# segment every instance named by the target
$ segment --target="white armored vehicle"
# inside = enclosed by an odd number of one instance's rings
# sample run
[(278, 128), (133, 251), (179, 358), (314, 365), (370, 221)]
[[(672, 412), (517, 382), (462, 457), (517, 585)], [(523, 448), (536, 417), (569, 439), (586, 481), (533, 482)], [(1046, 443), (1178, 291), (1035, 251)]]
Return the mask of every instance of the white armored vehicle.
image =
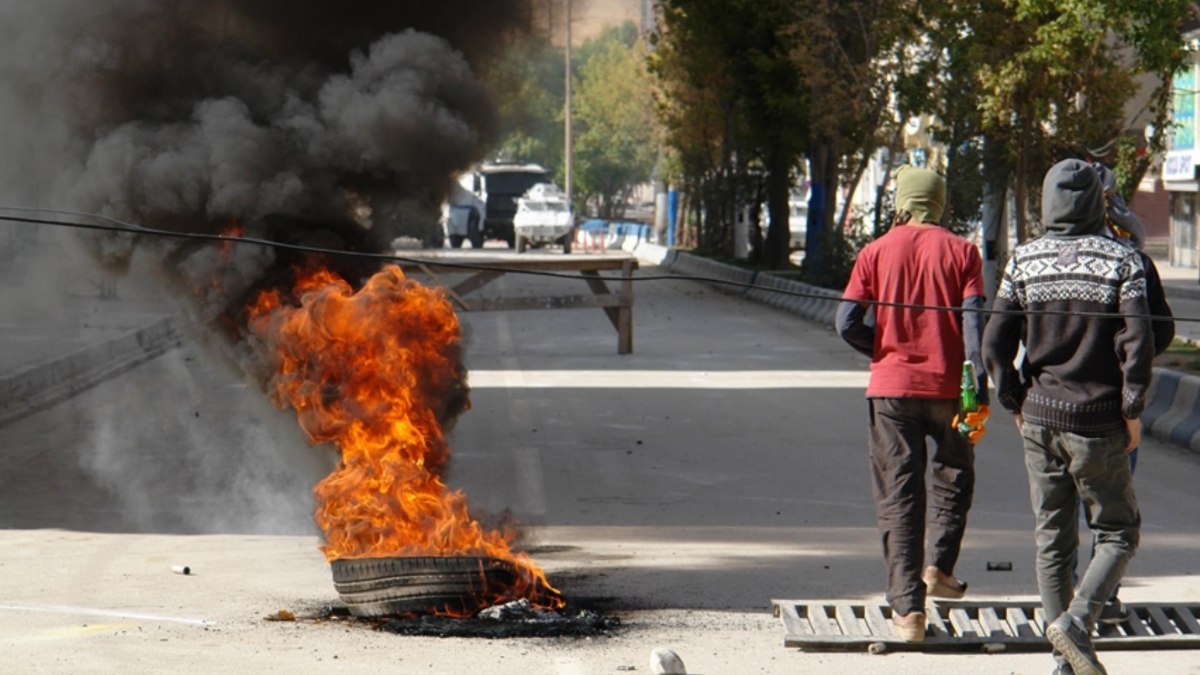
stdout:
[(574, 234), (574, 217), (564, 192), (552, 183), (539, 183), (534, 185), (517, 200), (517, 210), (513, 218), (513, 225), (518, 253), (522, 253), (529, 247), (537, 248), (546, 245), (561, 245), (563, 253), (570, 253)]

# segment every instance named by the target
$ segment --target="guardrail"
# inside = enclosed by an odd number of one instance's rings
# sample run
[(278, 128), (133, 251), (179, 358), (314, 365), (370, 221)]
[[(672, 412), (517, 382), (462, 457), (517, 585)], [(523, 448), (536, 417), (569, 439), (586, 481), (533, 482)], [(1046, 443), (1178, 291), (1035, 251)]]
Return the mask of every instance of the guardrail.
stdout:
[(599, 219), (593, 219), (582, 222), (576, 229), (576, 249), (585, 252), (593, 252), (615, 250), (630, 251), (639, 246), (650, 241), (650, 226), (643, 223), (620, 221), (611, 221)]

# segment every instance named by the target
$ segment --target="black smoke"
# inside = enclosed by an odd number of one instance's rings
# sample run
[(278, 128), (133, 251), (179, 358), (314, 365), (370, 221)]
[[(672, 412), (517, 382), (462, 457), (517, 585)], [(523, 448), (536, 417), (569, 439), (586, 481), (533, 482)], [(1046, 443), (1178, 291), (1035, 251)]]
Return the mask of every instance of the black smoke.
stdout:
[[(439, 206), (454, 174), (483, 158), (493, 145), (496, 126), (491, 96), (473, 73), (529, 25), (524, 0), (440, 0), (436, 2), (336, 0), (0, 0), (0, 206), (91, 213), (165, 231), (217, 234), (236, 226), (254, 238), (344, 250), (386, 252), (398, 236), (425, 238), (436, 232)], [(171, 380), (160, 411), (128, 410), (122, 392), (84, 416), (99, 429), (80, 461), (100, 485), (110, 488), (138, 513), (155, 519), (178, 495), (139, 459), (140, 448), (195, 433), (170, 451), (179, 457), (169, 468), (196, 481), (190, 494), (229, 495), (227, 514), (183, 517), (189, 531), (238, 529), (248, 517), (284, 521), (307, 510), (306, 487), (330, 468), (324, 460), (298, 461), (293, 452), (301, 440), (263, 419), (247, 426), (177, 416), (215, 386), (207, 379), (194, 383), (190, 355), (169, 356)], [(32, 320), (35, 311), (77, 312), (81, 302), (52, 307), (63, 287), (95, 274), (77, 269), (94, 260), (109, 274), (128, 273), (121, 283), (122, 308), (137, 302), (165, 313), (157, 289), (167, 287), (204, 329), (197, 336), (223, 335), (232, 340), (205, 340), (261, 385), (266, 380), (263, 358), (244, 339), (239, 312), (260, 289), (290, 289), (292, 269), (304, 256), (271, 248), (56, 229), (37, 231), (21, 256), (0, 256), (6, 276), (0, 307), (9, 319)], [(328, 261), (353, 283), (372, 272), (378, 263), (331, 257)], [(0, 254), (10, 242), (30, 230), (0, 231)], [(102, 301), (79, 321), (105, 319)], [(138, 525), (157, 528), (170, 517)]]
[[(0, 0), (0, 203), (90, 212), (155, 228), (216, 234), (239, 222), (248, 235), (355, 250), (384, 251), (401, 235), (436, 244), (438, 209), (454, 174), (483, 158), (496, 139), (492, 97), (474, 76), (474, 65), (498, 52), (528, 27), (529, 11), (523, 0), (443, 0), (436, 3), (298, 0)], [(88, 252), (111, 269), (124, 270), (140, 255), (161, 262), (188, 287), (211, 286), (213, 274), (226, 273), (218, 298), (206, 297), (208, 318), (228, 312), (246, 293), (294, 262), (289, 256), (246, 246), (220, 257), (208, 246), (119, 235), (83, 236)], [(366, 273), (371, 266), (343, 264), (349, 273)]]

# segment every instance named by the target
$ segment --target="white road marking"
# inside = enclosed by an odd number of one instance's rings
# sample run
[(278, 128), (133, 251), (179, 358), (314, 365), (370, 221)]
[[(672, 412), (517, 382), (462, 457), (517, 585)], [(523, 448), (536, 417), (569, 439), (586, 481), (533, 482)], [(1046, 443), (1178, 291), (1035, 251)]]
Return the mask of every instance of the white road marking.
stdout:
[[(541, 517), (546, 514), (546, 498), (539, 450), (536, 446), (513, 442), (512, 449), (516, 481), (520, 488), (517, 492), (518, 506), (522, 515), (527, 519)], [(506, 399), (509, 410), (509, 417), (515, 428), (530, 429), (534, 424), (528, 401), (517, 396), (511, 396)], [(497, 343), (503, 353), (511, 354), (513, 350), (513, 339), (507, 318), (502, 313), (498, 322)], [(509, 389), (523, 387), (522, 378), (525, 371), (515, 369), (492, 371), (498, 374), (499, 387)], [(505, 356), (502, 361), (512, 369), (517, 365), (515, 357)]]
[(42, 613), (69, 614), (115, 618), (133, 619), (146, 621), (180, 623), (192, 625), (210, 625), (215, 622), (202, 619), (175, 617), (93, 608), (62, 605), (11, 605), (5, 604), (0, 606), (0, 610), (19, 611)]
[(869, 376), (868, 371), (687, 371), (659, 370), (471, 370), (469, 374), (469, 385), (475, 389), (500, 388), (681, 389), (865, 389)]

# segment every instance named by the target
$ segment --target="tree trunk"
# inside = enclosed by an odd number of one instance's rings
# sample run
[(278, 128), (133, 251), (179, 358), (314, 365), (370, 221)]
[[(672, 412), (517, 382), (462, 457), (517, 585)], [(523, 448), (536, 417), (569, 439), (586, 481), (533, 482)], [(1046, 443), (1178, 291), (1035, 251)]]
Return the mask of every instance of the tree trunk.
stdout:
[(1023, 140), (1018, 144), (1016, 168), (1014, 179), (1016, 184), (1014, 188), (1016, 207), (1017, 244), (1024, 243), (1028, 238), (1028, 231), (1027, 216), (1028, 212), (1027, 197), (1026, 165), (1027, 161), (1027, 155), (1025, 145)]
[(826, 271), (826, 241), (833, 231), (834, 213), (836, 206), (836, 192), (838, 184), (838, 156), (833, 143), (825, 140), (814, 140), (809, 157), (811, 168), (811, 192), (806, 237), (805, 271), (807, 279), (820, 280)]
[(854, 168), (853, 173), (847, 186), (847, 196), (838, 217), (839, 231), (843, 231), (848, 224), (853, 203), (853, 196), (860, 182), (863, 175), (870, 164), (870, 160), (877, 147), (873, 142), (863, 148), (862, 158)]
[(771, 269), (785, 269), (789, 266), (790, 218), (789, 196), (791, 185), (791, 166), (782, 152), (771, 152), (767, 158), (767, 184), (768, 226), (764, 258), (764, 263)]
[(872, 238), (879, 238), (883, 233), (883, 203), (895, 164), (895, 159), (898, 154), (895, 150), (901, 145), (903, 130), (903, 124), (897, 124), (888, 147), (888, 159), (884, 167), (882, 178), (876, 188), (874, 221), (872, 232)]

